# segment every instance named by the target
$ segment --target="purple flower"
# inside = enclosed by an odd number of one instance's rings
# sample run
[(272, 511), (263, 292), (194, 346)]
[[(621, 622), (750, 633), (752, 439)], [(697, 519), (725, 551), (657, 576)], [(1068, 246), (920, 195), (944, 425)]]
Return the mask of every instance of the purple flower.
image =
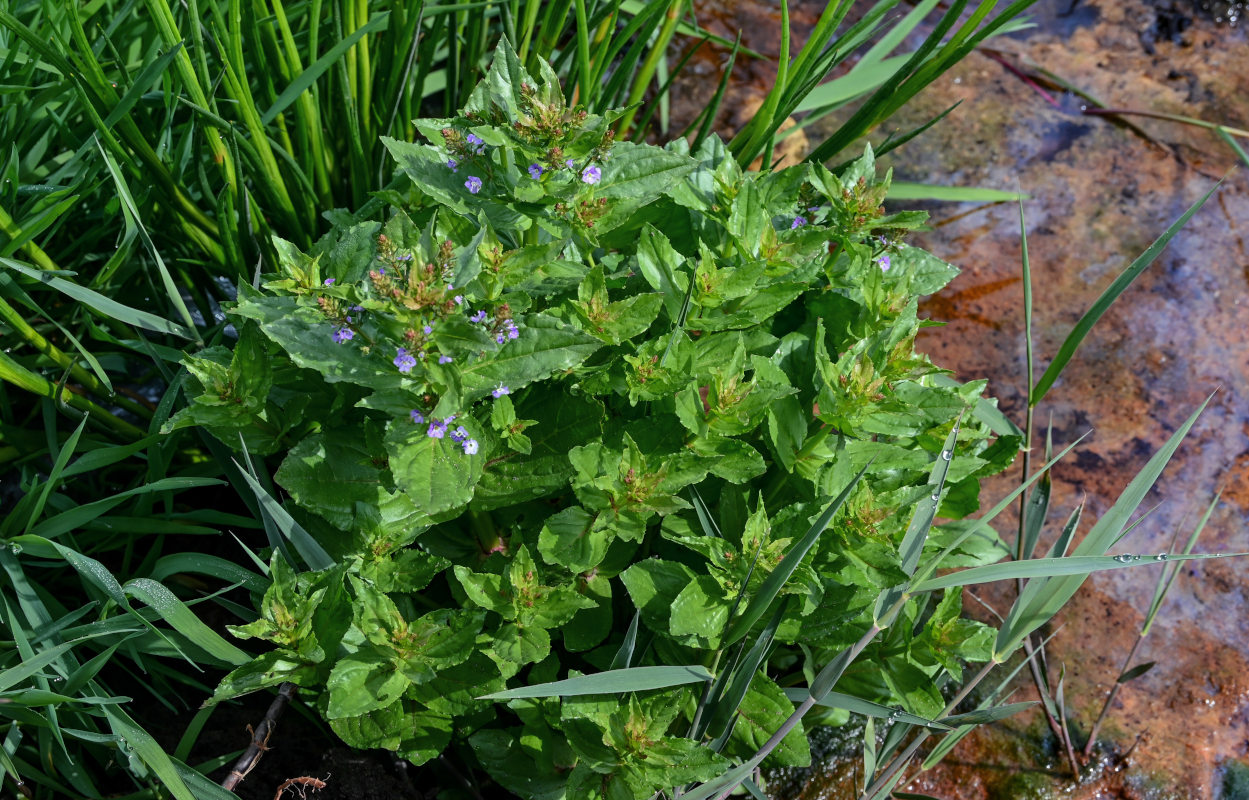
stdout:
[(458, 162), (454, 159), (449, 159), (446, 163), (448, 168), (453, 172), (457, 172)]
[(463, 426), (459, 426), (451, 433), (450, 438), (454, 441), (458, 443), (462, 442), (469, 438), (467, 430)]
[(445, 421), (441, 422), (435, 419), (436, 420), (431, 420), (427, 430), (427, 436), (430, 438), (442, 439), (445, 435), (447, 426)]
[(348, 323), (352, 323), (353, 321), (352, 317), (350, 316), (346, 316), (344, 320)]
[(431, 325), (427, 324), (423, 326), (423, 332), (427, 335), (432, 334), (433, 329)]
[(398, 348), (396, 357), (393, 359), (393, 363), (401, 373), (409, 373), (413, 367), (415, 367), (417, 362), (415, 357), (410, 354), (405, 348)]
[(796, 229), (806, 225), (808, 221), (805, 217), (801, 216), (796, 216), (791, 225), (791, 229)]
[(484, 144), (483, 140), (471, 132), (467, 134), (466, 140), (468, 144), (473, 145), (479, 145)]
[(496, 342), (501, 345), (507, 340), (506, 334), (501, 331), (496, 335)]
[(566, 160), (566, 166), (570, 169), (575, 169), (575, 164), (574, 160), (570, 158)]
[(354, 332), (352, 329), (345, 327), (341, 327), (333, 334), (332, 338), (335, 343), (341, 344), (354, 338)]
[(349, 310), (356, 312), (363, 312), (364, 310), (363, 306), (359, 305), (354, 305), (356, 306), (351, 306)]
[(887, 255), (883, 255), (876, 260), (882, 271), (888, 271), (891, 266), (891, 258)]
[(477, 194), (482, 187), (482, 182), (480, 178), (475, 176), (470, 176), (465, 182), (465, 186), (471, 194)]
[(444, 424), (448, 424), (455, 420), (457, 415), (453, 414), (448, 416), (444, 419)]
[(399, 256), (397, 258), (398, 261), (407, 262), (412, 261), (413, 257), (411, 253), (407, 253)]
[(448, 355), (443, 354), (439, 356), (438, 363), (443, 364), (451, 363), (454, 359)]
[(485, 310), (479, 310), (470, 317), (470, 321), (476, 323), (481, 323), (485, 321), (487, 317)]
[(475, 455), (478, 451), (478, 442), (474, 439), (467, 439), (462, 445), (464, 453), (467, 455)]
[(464, 299), (462, 295), (457, 295), (453, 298), (456, 305), (463, 305)]
[(596, 166), (588, 166), (581, 172), (581, 178), (584, 183), (592, 185), (599, 183), (602, 176), (601, 169)]
[(418, 409), (414, 409), (410, 411), (410, 416), (414, 424), (421, 424), (425, 422), (425, 419), (422, 413)]
[(512, 340), (519, 338), (519, 331), (514, 322), (509, 319), (504, 322), (504, 327), (502, 332), (506, 337), (507, 339)]
[(386, 271), (384, 267), (380, 267), (378, 270), (378, 273), (383, 276), (387, 275), (386, 274)]
[(336, 279), (334, 278), (327, 278), (323, 281), (325, 286), (331, 286), (335, 283)]
[(491, 392), (493, 398), (497, 399), (505, 395), (510, 394), (510, 388), (501, 383)]
[(543, 167), (537, 163), (533, 163), (528, 168), (528, 173), (533, 180), (537, 180), (540, 178), (544, 171)]

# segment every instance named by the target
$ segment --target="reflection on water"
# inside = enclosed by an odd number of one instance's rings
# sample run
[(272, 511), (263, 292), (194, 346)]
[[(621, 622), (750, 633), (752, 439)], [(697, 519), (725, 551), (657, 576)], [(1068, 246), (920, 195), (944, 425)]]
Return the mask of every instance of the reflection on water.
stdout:
[[(1176, 427), (1214, 391), (1209, 407), (1145, 506), (1161, 505), (1123, 542), (1120, 552), (1160, 553), (1192, 525), (1220, 486), (1224, 494), (1197, 549), (1209, 552), (1249, 551), (1249, 170), (1235, 173), (1097, 328), (1038, 411), (1041, 428), (1052, 418), (1056, 445), (1093, 431), (1079, 455), (1055, 469), (1055, 517), (1086, 501), (1085, 531)], [(1038, 376), (1075, 321), (1112, 279), (1234, 164), (1230, 150), (1206, 130), (1143, 117), (1130, 117), (1131, 127), (1109, 118), (1081, 115), (1082, 101), (1055, 92), (1055, 107), (989, 57), (974, 54), (890, 125), (904, 132), (962, 99), (955, 114), (897, 153), (893, 163), (898, 179), (1024, 190), (1034, 283)], [(969, 738), (942, 767), (912, 783), (908, 790), (944, 798), (1085, 797), (1222, 797), (1225, 777), (1249, 752), (1249, 559), (1197, 563), (1185, 569), (1139, 657), (1159, 665), (1123, 689), (1102, 735), (1109, 745), (1094, 778), (1074, 789), (1040, 719), (1026, 715)], [(1238, 21), (1246, 4), (1195, 0), (1043, 0), (1034, 7), (1038, 28), (994, 43), (1012, 63), (1046, 67), (1112, 107), (1178, 114), (1249, 129), (1249, 41)], [(926, 332), (923, 349), (965, 379), (986, 378), (1007, 413), (1022, 421), (1024, 394), (1018, 209), (1013, 206), (984, 207), (929, 205), (936, 225), (917, 242), (964, 269), (963, 276), (924, 306), (929, 316), (952, 324)], [(1067, 709), (1078, 740), (1085, 734), (1138, 631), (1154, 588), (1155, 568), (1109, 572), (1092, 578), (1064, 614), (1050, 650), (1051, 672), (1065, 665)], [(852, 797), (856, 765), (833, 757), (811, 772), (788, 775), (780, 785), (785, 797)], [(1014, 596), (1010, 586), (977, 595), (1003, 613)], [(823, 4), (790, 2), (799, 25), (809, 24)], [(769, 3), (745, 32), (776, 28)], [(997, 498), (1012, 486), (1008, 479), (986, 484), (986, 498)], [(745, 44), (769, 53), (769, 42)]]

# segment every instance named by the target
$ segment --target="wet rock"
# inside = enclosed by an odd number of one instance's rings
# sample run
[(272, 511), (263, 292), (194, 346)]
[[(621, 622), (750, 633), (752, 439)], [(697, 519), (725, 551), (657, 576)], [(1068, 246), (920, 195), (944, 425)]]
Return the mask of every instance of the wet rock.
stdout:
[[(1086, 502), (1084, 531), (1106, 511), (1137, 471), (1198, 405), (1217, 392), (1144, 507), (1159, 504), (1120, 547), (1121, 552), (1162, 553), (1188, 532), (1220, 486), (1225, 490), (1197, 549), (1203, 552), (1249, 551), (1249, 174), (1244, 169), (1232, 176), (1087, 338), (1078, 355), (1038, 409), (1038, 446), (1050, 421), (1059, 447), (1092, 430), (1079, 455), (1056, 467), (1053, 514), (1059, 526), (1077, 502)], [(885, 160), (899, 180), (1023, 190), (1032, 196), (1025, 205), (1035, 300), (1033, 327), (1038, 378), (1074, 323), (1121, 271), (1236, 163), (1232, 151), (1208, 130), (1140, 116), (1107, 117), (1081, 114), (1088, 101), (1053, 89), (1053, 105), (987, 55), (975, 53), (871, 137), (874, 142), (924, 123), (960, 99), (964, 103), (950, 117)], [(919, 775), (906, 789), (943, 798), (1204, 798), (1240, 785), (1231, 764), (1249, 750), (1249, 559), (1194, 562), (1186, 566), (1134, 662), (1157, 661), (1157, 667), (1120, 690), (1081, 784), (1073, 785), (1062, 754), (1040, 715), (1023, 715), (973, 733), (937, 770)], [(1245, 129), (1249, 122), (1249, 38), (1228, 20), (1243, 4), (1148, 0), (1042, 0), (1032, 10), (1039, 28), (991, 42), (999, 56), (1028, 69), (1047, 68), (1111, 107), (1190, 116)], [(964, 269), (963, 276), (923, 306), (929, 316), (952, 324), (925, 332), (921, 347), (965, 380), (985, 378), (1007, 413), (1021, 423), (1026, 401), (1018, 208), (930, 203), (934, 227), (917, 242)], [(1053, 681), (1065, 665), (1067, 713), (1080, 746), (1136, 639), (1159, 569), (1149, 567), (1095, 575), (1050, 629), (1057, 633), (1048, 650)], [(833, 756), (809, 773), (785, 775), (778, 797), (854, 798), (857, 766)], [(740, 4), (711, 15), (718, 34), (733, 36), (743, 26), (746, 45), (773, 54), (776, 42), (751, 40), (755, 32), (777, 24), (774, 7)], [(989, 587), (976, 596), (1003, 614), (1015, 596), (1013, 586)], [(765, 65), (748, 66), (741, 92), (762, 92), (771, 84)], [(822, 5), (790, 3), (803, 37)], [(985, 482), (985, 500), (993, 500), (1013, 488), (1015, 476)], [(807, 129), (818, 143), (836, 120)], [(1032, 687), (1022, 684), (1014, 699), (1028, 699)], [(1014, 530), (1008, 517), (998, 530)]]

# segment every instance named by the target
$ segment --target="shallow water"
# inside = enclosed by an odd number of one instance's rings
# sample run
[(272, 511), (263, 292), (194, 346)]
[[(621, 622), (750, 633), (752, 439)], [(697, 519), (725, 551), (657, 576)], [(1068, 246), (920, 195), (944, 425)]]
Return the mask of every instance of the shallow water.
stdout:
[[(1213, 392), (1212, 401), (1145, 505), (1161, 504), (1122, 544), (1118, 552), (1165, 552), (1178, 528), (1187, 533), (1220, 486), (1225, 490), (1197, 549), (1206, 552), (1249, 552), (1249, 169), (1236, 172), (1102, 321), (1037, 412), (1040, 435), (1052, 414), (1056, 446), (1092, 430), (1076, 457), (1055, 469), (1054, 516), (1062, 518), (1084, 498), (1086, 531), (1158, 447)], [(1135, 127), (1080, 113), (1083, 100), (1053, 91), (1053, 105), (987, 55), (975, 54), (916, 101), (892, 126), (904, 132), (962, 99), (957, 112), (896, 154), (895, 177), (947, 185), (1023, 189), (1035, 295), (1034, 329), (1038, 375), (1082, 312), (1121, 271), (1234, 164), (1232, 152), (1210, 131), (1142, 117), (1125, 118)], [(1136, 660), (1159, 662), (1151, 672), (1123, 688), (1103, 731), (1109, 754), (1082, 786), (1074, 788), (1040, 718), (1026, 715), (969, 738), (942, 767), (912, 783), (908, 790), (944, 798), (1031, 797), (1221, 797), (1228, 764), (1249, 754), (1249, 558), (1198, 562), (1185, 570)], [(1011, 63), (1046, 67), (1112, 107), (1178, 114), (1249, 129), (1249, 40), (1239, 19), (1244, 3), (1043, 0), (1034, 7), (1037, 29), (992, 43)], [(984, 377), (1008, 413), (1022, 423), (1024, 362), (1019, 216), (1015, 205), (930, 204), (935, 226), (917, 242), (964, 269), (962, 276), (924, 306), (931, 317), (951, 322), (926, 334), (922, 348), (965, 380)], [(1065, 665), (1068, 713), (1080, 744), (1138, 631), (1154, 588), (1155, 567), (1095, 575), (1057, 622), (1062, 625), (1049, 649), (1053, 681)], [(786, 796), (849, 798), (853, 766), (835, 760), (785, 783)], [(1014, 591), (1007, 587), (979, 597), (1004, 612)], [(793, 3), (796, 26), (808, 25), (821, 6)], [(760, 9), (752, 28), (776, 27), (775, 8)], [(986, 501), (1012, 488), (1010, 479), (985, 485)], [(751, 74), (743, 93), (765, 81), (767, 75)], [(767, 37), (752, 47), (769, 53)]]

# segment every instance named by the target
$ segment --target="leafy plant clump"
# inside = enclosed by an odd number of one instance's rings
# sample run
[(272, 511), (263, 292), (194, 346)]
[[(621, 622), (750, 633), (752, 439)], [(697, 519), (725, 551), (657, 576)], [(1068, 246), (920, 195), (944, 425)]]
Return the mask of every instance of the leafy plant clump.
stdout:
[[(298, 574), (276, 549), (259, 619), (232, 631), (273, 645), (223, 680), (214, 701), (290, 681), (304, 689), (342, 740), (356, 747), (392, 749), (418, 765), (450, 749), (523, 798), (638, 797), (717, 776), (754, 755), (792, 714), (794, 692), (835, 656), (863, 639), (836, 684), (839, 691), (929, 720), (943, 713), (942, 689), (969, 663), (991, 659), (994, 630), (960, 618), (960, 593), (900, 595), (919, 558), (904, 542), (945, 554), (942, 567), (998, 561), (1007, 550), (986, 526), (970, 536), (960, 519), (977, 508), (979, 479), (1010, 464), (1021, 439), (978, 382), (956, 384), (915, 350), (917, 298), (945, 286), (956, 270), (902, 239), (925, 215), (882, 212), (888, 176), (878, 181), (871, 150), (838, 176), (816, 163), (764, 174), (746, 173), (714, 136), (692, 153), (682, 140), (663, 147), (612, 141), (613, 113), (597, 117), (568, 107), (549, 67), (532, 78), (505, 45), (459, 117), (415, 122), (428, 144), (385, 141), (410, 183), (383, 196), (392, 206), (385, 223), (332, 210), (334, 229), (308, 253), (278, 240), (279, 273), (240, 290), (231, 309), (239, 341), (187, 356), (191, 402), (165, 429), (201, 425), (235, 450), (282, 457), (274, 478), (295, 503), (289, 512), (269, 503), (284, 549), (311, 568)], [(525, 695), (522, 687), (625, 667), (632, 682)], [(798, 726), (769, 751), (764, 766), (809, 764), (808, 742)], [(849, 712), (831, 700), (806, 717), (809, 724), (843, 722)], [(914, 507), (928, 508), (922, 538), (906, 534)], [(928, 531), (937, 510), (951, 522)]]

